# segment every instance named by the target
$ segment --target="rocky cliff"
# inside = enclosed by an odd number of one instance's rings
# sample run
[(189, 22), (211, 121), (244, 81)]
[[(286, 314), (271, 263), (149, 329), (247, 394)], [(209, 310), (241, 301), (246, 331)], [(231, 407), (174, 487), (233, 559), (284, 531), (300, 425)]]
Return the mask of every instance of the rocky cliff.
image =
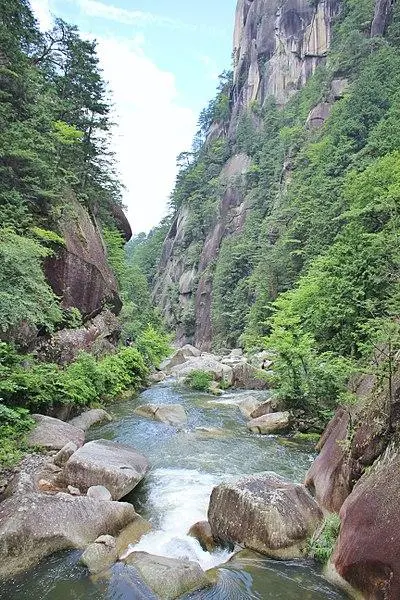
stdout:
[[(218, 138), (229, 138), (230, 147), (234, 147), (238, 123), (252, 105), (262, 107), (268, 97), (274, 97), (278, 105), (284, 105), (305, 83), (315, 70), (326, 58), (329, 47), (334, 19), (340, 8), (340, 0), (326, 0), (316, 3), (302, 0), (239, 0), (236, 11), (233, 47), (233, 83), (230, 93), (230, 114), (228, 124), (214, 123), (210, 128), (207, 143)], [(220, 188), (216, 214), (207, 228), (200, 249), (190, 242), (191, 208), (184, 205), (176, 215), (164, 245), (154, 296), (169, 323), (177, 332), (177, 338), (180, 343), (194, 342), (201, 349), (210, 349), (213, 337), (212, 316), (213, 269), (223, 240), (242, 231), (251, 203), (245, 192), (245, 178), (252, 161), (245, 153), (234, 151), (220, 170), (219, 176)], [(256, 116), (251, 116), (257, 128), (261, 126)], [(327, 113), (320, 108), (316, 120)], [(197, 255), (193, 261), (193, 252)]]

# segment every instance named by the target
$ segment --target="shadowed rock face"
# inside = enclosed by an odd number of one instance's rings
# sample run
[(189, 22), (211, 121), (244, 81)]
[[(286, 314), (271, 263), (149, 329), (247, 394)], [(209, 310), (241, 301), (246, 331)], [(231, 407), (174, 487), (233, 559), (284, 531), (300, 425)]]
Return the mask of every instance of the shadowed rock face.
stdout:
[(105, 250), (97, 224), (93, 223), (85, 209), (73, 198), (70, 198), (70, 211), (63, 216), (59, 224), (61, 233), (65, 242), (65, 248), (60, 248), (55, 255), (47, 259), (45, 266), (46, 276), (55, 294), (61, 297), (63, 307), (67, 308), (74, 307), (78, 308), (85, 317), (94, 316), (99, 313), (107, 303), (117, 315), (122, 305), (118, 292), (118, 286), (115, 278), (107, 262)]
[(212, 491), (208, 513), (208, 518), (214, 538), (219, 541), (232, 544), (237, 543), (271, 557), (284, 559), (298, 557), (303, 554), (307, 540), (314, 532), (322, 518), (322, 512), (304, 486), (292, 483), (273, 473), (262, 473), (252, 476), (244, 477), (235, 482), (219, 485)]
[(365, 600), (398, 600), (400, 596), (400, 530), (398, 526), (400, 517), (399, 492), (399, 481), (400, 459), (397, 455), (379, 467), (371, 475), (364, 478), (358, 483), (351, 494), (344, 503), (340, 512), (341, 524), (340, 536), (332, 560), (335, 570), (357, 590), (361, 591)]

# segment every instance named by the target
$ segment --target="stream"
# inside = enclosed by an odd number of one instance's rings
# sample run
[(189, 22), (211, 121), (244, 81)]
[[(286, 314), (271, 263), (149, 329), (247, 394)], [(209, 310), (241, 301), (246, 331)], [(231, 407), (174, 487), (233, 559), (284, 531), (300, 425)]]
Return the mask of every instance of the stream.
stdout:
[[(186, 535), (190, 526), (206, 517), (209, 497), (212, 488), (223, 480), (261, 471), (274, 471), (295, 481), (301, 481), (313, 458), (311, 448), (298, 446), (283, 438), (251, 434), (247, 431), (244, 420), (234, 403), (243, 392), (226, 393), (220, 398), (176, 387), (173, 382), (167, 381), (143, 392), (139, 397), (113, 405), (109, 410), (114, 418), (113, 422), (91, 429), (89, 437), (109, 439), (134, 446), (149, 458), (152, 468), (144, 480), (128, 497), (140, 514), (152, 523), (153, 530), (143, 537), (135, 549), (171, 557), (185, 557), (199, 562), (203, 569), (218, 568), (219, 573), (218, 582), (214, 587), (184, 596), (185, 600), (243, 600), (247, 599), (268, 600), (303, 600), (342, 599), (346, 597), (327, 582), (313, 561), (274, 561), (249, 552), (231, 558), (227, 551), (221, 550), (211, 554), (202, 550), (197, 540)], [(0, 598), (10, 600), (131, 600), (140, 598), (132, 589), (121, 564), (115, 565), (111, 579), (97, 579), (88, 577), (86, 570), (79, 564), (80, 551), (68, 551), (53, 556), (43, 561), (39, 566), (0, 585)], [(132, 410), (143, 403), (181, 403), (188, 413), (188, 425), (181, 430), (136, 416)], [(206, 428), (220, 428), (213, 432)]]

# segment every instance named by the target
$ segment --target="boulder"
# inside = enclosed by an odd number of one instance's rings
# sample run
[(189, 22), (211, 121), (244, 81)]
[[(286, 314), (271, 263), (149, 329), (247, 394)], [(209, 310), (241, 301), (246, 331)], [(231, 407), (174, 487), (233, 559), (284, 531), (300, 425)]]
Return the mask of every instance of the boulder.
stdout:
[(106, 487), (110, 492), (114, 500), (118, 500), (128, 494), (142, 479), (149, 467), (148, 460), (131, 446), (119, 444), (106, 440), (96, 440), (87, 443), (70, 457), (63, 470), (63, 477), (67, 485), (77, 486), (82, 492), (87, 492), (90, 487), (100, 485)]
[(332, 559), (332, 563), (340, 576), (367, 600), (398, 600), (400, 596), (400, 530), (397, 525), (400, 518), (399, 489), (399, 478), (400, 460), (399, 456), (392, 456), (385, 459), (372, 468), (370, 475), (364, 475), (344, 502), (340, 511), (341, 524), (340, 533)]
[(135, 414), (145, 417), (171, 425), (176, 426), (187, 424), (187, 416), (185, 410), (181, 404), (173, 404), (159, 405), (149, 404), (137, 407), (134, 411)]
[(248, 422), (247, 427), (252, 433), (267, 434), (271, 434), (289, 429), (291, 424), (291, 414), (286, 410), (285, 412), (278, 412), (264, 415), (253, 419)]
[(151, 524), (139, 515), (136, 515), (135, 519), (124, 528), (117, 537), (116, 540), (118, 555), (121, 559), (127, 551), (129, 546), (136, 544), (140, 541), (141, 537), (151, 531), (152, 527)]
[(260, 405), (260, 399), (255, 396), (249, 395), (242, 398), (238, 403), (239, 410), (246, 419), (249, 419), (251, 415)]
[(95, 486), (91, 486), (87, 491), (87, 496), (94, 499), (101, 501), (110, 501), (112, 500), (112, 496), (108, 489), (106, 487), (99, 485)]
[(84, 444), (85, 436), (83, 430), (57, 419), (43, 415), (37, 414), (32, 416), (36, 422), (36, 426), (31, 432), (28, 437), (28, 444), (31, 446), (38, 446), (43, 447), (49, 450), (61, 450), (67, 443), (72, 442), (79, 448)]
[(124, 560), (127, 564), (132, 566), (136, 569), (144, 583), (157, 595), (164, 600), (174, 600), (184, 594), (208, 587), (211, 583), (205, 573), (197, 563), (191, 561), (175, 559), (152, 555), (145, 552), (133, 552)]
[(326, 428), (317, 446), (320, 452), (308, 472), (305, 479), (305, 485), (315, 497), (320, 506), (330, 512), (338, 512), (352, 489), (352, 477), (351, 458), (344, 446), (347, 437), (350, 417), (348, 412), (340, 407)]
[(81, 494), (81, 492), (79, 488), (74, 487), (70, 485), (68, 485), (67, 489), (68, 493), (74, 496), (80, 496)]
[(189, 344), (187, 344), (176, 351), (172, 356), (161, 363), (160, 368), (163, 371), (169, 372), (175, 367), (184, 363), (191, 358), (195, 357), (199, 357), (201, 354), (200, 350)]
[(52, 495), (44, 494), (33, 491), (29, 492), (25, 489), (23, 494), (18, 493), (0, 503), (0, 577), (7, 577), (28, 569), (45, 557), (58, 551), (76, 548), (84, 548), (105, 533), (115, 535), (137, 517), (134, 508), (131, 504), (119, 502), (104, 502), (83, 496), (76, 497), (63, 493)]
[(250, 415), (251, 419), (256, 419), (263, 416), (268, 415), (272, 413), (276, 410), (276, 401), (272, 399), (269, 399), (264, 402), (260, 403), (251, 413)]
[(167, 377), (165, 373), (162, 371), (158, 371), (153, 373), (149, 376), (149, 381), (151, 384), (155, 384), (163, 382), (166, 378)]
[(53, 458), (54, 464), (59, 467), (63, 467), (74, 452), (76, 452), (78, 449), (77, 445), (73, 442), (68, 442)]
[(214, 539), (212, 535), (211, 527), (208, 521), (201, 521), (194, 524), (189, 530), (188, 535), (198, 540), (203, 550), (209, 552), (213, 552), (217, 546)]
[(86, 548), (81, 557), (80, 560), (88, 569), (91, 574), (97, 574), (102, 572), (115, 563), (118, 557), (117, 547), (115, 538), (109, 535), (102, 535)]
[(101, 423), (105, 421), (112, 421), (112, 417), (103, 409), (92, 409), (85, 412), (69, 421), (69, 424), (81, 429), (86, 432), (89, 428), (96, 424)]
[(302, 556), (305, 551), (308, 539), (315, 531), (322, 519), (322, 511), (303, 485), (293, 483), (274, 473), (268, 472), (242, 478), (235, 482), (224, 483), (214, 488), (211, 495), (208, 513), (208, 518), (213, 538), (224, 544), (238, 544), (273, 558), (288, 559)]
[(245, 389), (263, 390), (269, 388), (268, 382), (263, 378), (264, 372), (247, 363), (240, 363), (233, 367), (233, 385), (238, 388)]
[(216, 381), (224, 381), (225, 384), (230, 386), (233, 382), (233, 371), (231, 367), (220, 362), (212, 355), (205, 354), (199, 357), (194, 357), (188, 360), (183, 364), (177, 366), (172, 369), (171, 374), (176, 377), (183, 379), (188, 376), (191, 372), (200, 370), (211, 374)]

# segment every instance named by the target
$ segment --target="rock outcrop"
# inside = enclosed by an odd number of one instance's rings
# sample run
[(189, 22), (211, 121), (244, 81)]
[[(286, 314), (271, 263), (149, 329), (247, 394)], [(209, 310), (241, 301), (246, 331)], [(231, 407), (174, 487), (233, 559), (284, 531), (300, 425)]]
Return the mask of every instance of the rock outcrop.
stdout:
[(0, 577), (7, 577), (29, 568), (46, 556), (61, 550), (86, 547), (100, 536), (105, 534), (116, 535), (138, 517), (132, 505), (127, 503), (98, 500), (84, 496), (76, 496), (56, 491), (45, 493), (40, 491), (38, 484), (44, 477), (48, 477), (46, 459), (42, 457), (26, 458), (20, 470), (9, 487), (6, 499), (0, 503)]
[(363, 477), (345, 501), (340, 511), (341, 523), (340, 535), (332, 559), (336, 572), (367, 600), (397, 600), (400, 596), (400, 534), (397, 524), (400, 518), (399, 493), (399, 479), (400, 459), (395, 451), (394, 455), (384, 459), (382, 464), (378, 463), (370, 474)]
[(62, 476), (66, 485), (71, 485), (78, 488), (81, 492), (85, 492), (92, 486), (102, 485), (108, 489), (114, 500), (119, 500), (128, 494), (143, 478), (149, 467), (147, 459), (136, 451), (133, 447), (104, 440), (96, 440), (86, 444), (71, 456), (63, 469)]
[(68, 209), (60, 220), (59, 225), (60, 232), (66, 245), (59, 248), (55, 255), (48, 258), (45, 265), (45, 272), (48, 280), (56, 295), (62, 298), (62, 304), (64, 308), (77, 307), (86, 318), (99, 314), (106, 304), (111, 307), (114, 313), (118, 314), (122, 305), (119, 295), (117, 282), (108, 264), (104, 245), (99, 228), (95, 220), (90, 218), (88, 213), (72, 194), (69, 200)]
[(304, 486), (290, 482), (274, 473), (261, 473), (256, 475), (245, 477), (235, 482), (222, 484), (213, 489), (208, 512), (208, 518), (214, 539), (226, 544), (238, 544), (274, 558), (283, 559), (298, 557), (304, 554), (308, 539), (315, 531), (322, 519), (322, 512)]
[(211, 584), (205, 573), (197, 563), (185, 560), (181, 560), (152, 555), (145, 552), (133, 552), (124, 560), (127, 564), (133, 566), (137, 571), (144, 582), (156, 595), (164, 600), (174, 600), (189, 592), (204, 588)]
[(61, 450), (67, 443), (72, 442), (78, 447), (82, 446), (85, 440), (85, 435), (83, 430), (63, 421), (48, 416), (36, 414), (38, 415), (32, 415), (37, 424), (28, 436), (28, 444), (31, 446), (37, 446), (52, 450)]
[(138, 415), (173, 426), (180, 426), (187, 423), (187, 416), (184, 407), (178, 404), (172, 404), (160, 405), (148, 404), (146, 405), (141, 405), (134, 410), (134, 413)]

